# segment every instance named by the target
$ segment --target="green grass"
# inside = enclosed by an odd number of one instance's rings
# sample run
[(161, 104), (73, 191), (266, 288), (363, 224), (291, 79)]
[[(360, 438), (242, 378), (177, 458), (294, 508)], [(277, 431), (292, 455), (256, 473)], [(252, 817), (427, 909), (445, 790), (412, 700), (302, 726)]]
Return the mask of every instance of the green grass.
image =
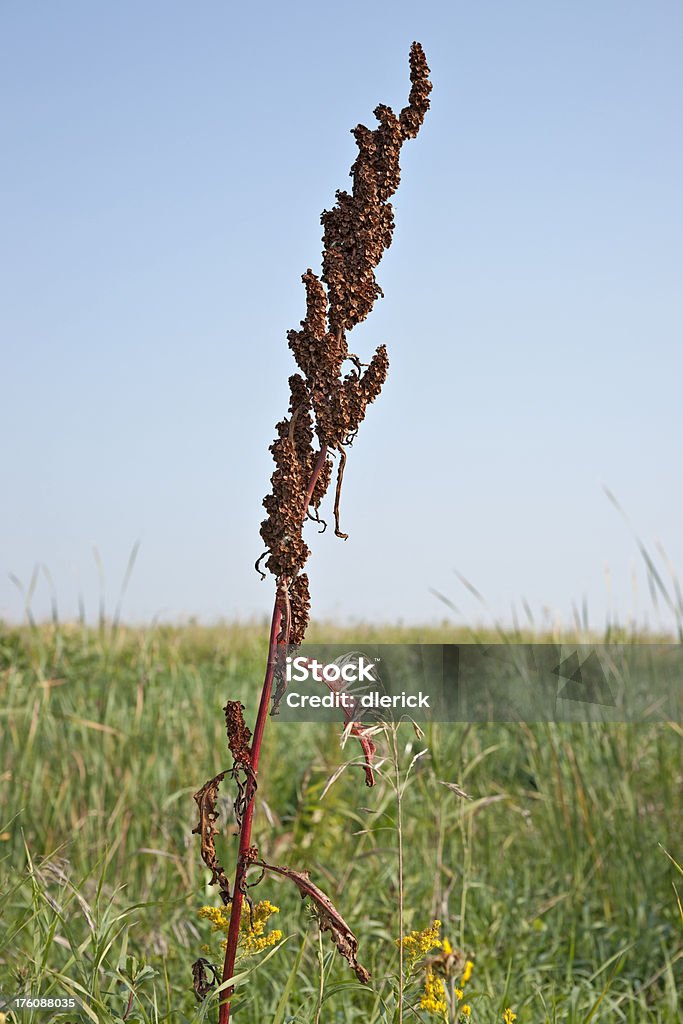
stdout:
[[(138, 972), (128, 1020), (189, 1022), (203, 1019), (191, 987), (191, 965), (211, 938), (209, 925), (197, 917), (199, 906), (217, 901), (199, 857), (193, 792), (229, 763), (221, 709), (227, 698), (242, 699), (252, 722), (260, 688), (267, 637), (266, 626), (92, 630), (60, 626), (0, 630), (0, 796), (0, 992), (85, 993), (90, 1015), (67, 1013), (62, 1020), (121, 1021), (129, 1004), (132, 973)], [(557, 724), (433, 725), (421, 742), (407, 725), (398, 734), (403, 770), (422, 748), (430, 750), (413, 767), (403, 800), (405, 929), (422, 929), (439, 917), (452, 944), (473, 955), (475, 970), (467, 992), (474, 1024), (499, 1021), (505, 1005), (514, 1008), (519, 1022), (680, 1022), (683, 926), (676, 893), (683, 894), (683, 882), (672, 859), (682, 863), (683, 730), (677, 725)], [(294, 889), (269, 876), (253, 894), (278, 904), (285, 943), (265, 961), (244, 961), (240, 968), (256, 967), (238, 991), (236, 1022), (314, 1021), (322, 967), (325, 971), (321, 1022), (392, 1021), (396, 988), (398, 917), (397, 807), (387, 771), (373, 791), (364, 786), (362, 769), (349, 766), (320, 800), (326, 782), (341, 762), (357, 757), (355, 749), (339, 747), (339, 729), (324, 725), (293, 725), (270, 721), (262, 757), (254, 838), (266, 860), (305, 870), (328, 892), (360, 940), (360, 959), (374, 975), (368, 989), (358, 984), (325, 935), (320, 951), (315, 923)], [(455, 641), (454, 630), (374, 630), (349, 630), (349, 639)], [(234, 826), (220, 848), (227, 873), (234, 871)], [(458, 781), (475, 799), (464, 803), (437, 781)], [(317, 627), (309, 639), (342, 640), (343, 632)], [(45, 1015), (24, 1011), (21, 1024), (47, 1019)], [(405, 1020), (437, 1019), (408, 1008)], [(226, 784), (222, 808), (229, 813), (231, 792)], [(407, 1006), (415, 1005), (415, 989), (408, 989)]]

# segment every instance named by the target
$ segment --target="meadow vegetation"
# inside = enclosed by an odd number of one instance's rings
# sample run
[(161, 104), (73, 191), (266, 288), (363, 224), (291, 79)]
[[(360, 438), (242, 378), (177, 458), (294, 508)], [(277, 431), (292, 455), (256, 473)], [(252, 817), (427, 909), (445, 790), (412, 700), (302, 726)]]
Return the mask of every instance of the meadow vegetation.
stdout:
[[(683, 880), (674, 861), (681, 862), (682, 727), (678, 724), (433, 724), (419, 737), (408, 723), (375, 738), (381, 763), (375, 789), (366, 789), (362, 767), (351, 764), (329, 784), (341, 764), (359, 761), (351, 742), (342, 750), (337, 726), (283, 723), (274, 719), (265, 738), (253, 835), (264, 859), (306, 869), (342, 910), (360, 943), (359, 958), (373, 977), (360, 985), (291, 885), (270, 873), (251, 895), (280, 908), (269, 923), (283, 935), (240, 961), (233, 1011), (239, 1021), (391, 1022), (397, 1018), (399, 954), (405, 977), (403, 1020), (443, 1020), (427, 988), (429, 957), (459, 957), (452, 982), (458, 986), (466, 959), (473, 963), (465, 997), (473, 1022), (500, 1022), (508, 1006), (525, 1022), (679, 1022), (683, 957)], [(202, 906), (220, 907), (197, 852), (195, 792), (198, 780), (216, 775), (228, 762), (222, 707), (227, 699), (242, 700), (252, 721), (268, 639), (263, 624), (112, 629), (56, 625), (0, 630), (0, 893), (0, 993), (83, 994), (83, 1009), (62, 1015), (63, 1020), (192, 1022), (213, 1019), (215, 1000), (195, 1001), (190, 966), (200, 955), (220, 966), (219, 938)], [(312, 623), (307, 637), (327, 641), (454, 642), (468, 638), (447, 626), (427, 630), (360, 627), (346, 631)], [(424, 934), (439, 920), (438, 942), (410, 967), (410, 948), (397, 946), (402, 901), (403, 936)], [(229, 864), (237, 844), (230, 793), (220, 798), (221, 851)], [(44, 1013), (22, 1012), (22, 1024), (46, 1019)], [(443, 782), (460, 785), (472, 799), (465, 800)], [(399, 880), (399, 837), (402, 846), (403, 884)]]

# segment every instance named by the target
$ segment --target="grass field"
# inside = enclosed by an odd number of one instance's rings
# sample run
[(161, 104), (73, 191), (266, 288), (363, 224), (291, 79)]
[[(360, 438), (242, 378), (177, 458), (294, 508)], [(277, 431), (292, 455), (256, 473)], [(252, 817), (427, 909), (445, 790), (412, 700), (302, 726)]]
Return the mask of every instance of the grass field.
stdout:
[[(228, 697), (245, 702), (247, 723), (253, 721), (267, 643), (266, 626), (228, 626), (212, 628), (92, 629), (62, 626), (0, 630), (0, 890), (2, 894), (0, 993), (85, 994), (86, 1009), (65, 1012), (61, 1020), (184, 1022), (215, 1019), (215, 1008), (195, 1002), (190, 965), (201, 955), (218, 963), (217, 938), (197, 910), (218, 903), (199, 855), (193, 792), (229, 764), (221, 709)], [(442, 935), (475, 963), (466, 994), (474, 1024), (501, 1021), (504, 1008), (512, 1007), (519, 1023), (596, 1021), (679, 1024), (683, 950), (683, 919), (675, 890), (683, 897), (683, 879), (669, 857), (682, 861), (683, 729), (675, 723), (660, 726), (551, 723), (542, 725), (433, 725), (420, 740), (409, 725), (399, 727), (396, 746), (401, 781), (417, 752), (401, 801), (405, 933), (442, 920)], [(379, 737), (386, 765), (375, 789), (366, 789), (361, 768), (349, 766), (323, 795), (326, 784), (341, 762), (358, 757), (355, 748), (340, 749), (338, 727), (269, 722), (261, 766), (254, 837), (265, 859), (304, 870), (327, 891), (360, 940), (359, 958), (373, 973), (369, 986), (360, 985), (292, 888), (270, 875), (253, 894), (281, 908), (271, 924), (282, 930), (284, 943), (241, 963), (253, 971), (237, 989), (236, 1021), (380, 1022), (396, 1018), (399, 920), (398, 813), (390, 737)], [(456, 641), (457, 635), (444, 630), (391, 630), (373, 636), (384, 641)], [(407, 986), (404, 1020), (438, 1020), (420, 1006), (422, 977)], [(230, 875), (234, 869), (234, 827), (228, 827), (221, 858)], [(344, 633), (317, 628), (310, 639), (344, 640)], [(43, 1011), (8, 1016), (25, 1024), (47, 1019)], [(474, 799), (461, 800), (441, 782), (459, 782)], [(230, 821), (230, 789), (226, 784), (221, 808)]]

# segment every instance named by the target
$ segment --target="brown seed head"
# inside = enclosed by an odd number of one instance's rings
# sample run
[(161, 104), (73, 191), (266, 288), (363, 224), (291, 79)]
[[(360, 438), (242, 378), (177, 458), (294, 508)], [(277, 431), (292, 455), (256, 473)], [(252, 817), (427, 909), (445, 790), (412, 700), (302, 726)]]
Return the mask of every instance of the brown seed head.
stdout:
[[(308, 580), (300, 574), (310, 552), (301, 535), (307, 512), (306, 493), (316, 459), (312, 444), (314, 431), (321, 445), (338, 450), (343, 456), (342, 446), (352, 441), (369, 405), (379, 394), (389, 368), (386, 348), (380, 345), (362, 375), (359, 364), (354, 372), (343, 374), (343, 363), (350, 358), (345, 334), (368, 316), (377, 298), (383, 295), (373, 273), (393, 237), (394, 219), (390, 198), (400, 183), (400, 151), (404, 140), (416, 137), (429, 106), (429, 70), (421, 44), (413, 42), (410, 53), (411, 86), (408, 103), (397, 116), (388, 105), (380, 104), (373, 111), (379, 125), (373, 131), (360, 123), (352, 130), (359, 152), (351, 168), (352, 191), (337, 191), (334, 209), (322, 212), (323, 253), (321, 278), (309, 268), (302, 277), (306, 292), (306, 315), (298, 330), (288, 331), (288, 342), (301, 372), (290, 378), (289, 417), (277, 424), (277, 436), (270, 449), (275, 461), (271, 493), (263, 500), (268, 515), (261, 525), (261, 535), (268, 549), (267, 567), (276, 577), (289, 579), (292, 643), (301, 641), (308, 619)], [(311, 506), (317, 509), (331, 481), (331, 460), (326, 460), (311, 495)], [(338, 480), (335, 510), (337, 514), (340, 485)]]

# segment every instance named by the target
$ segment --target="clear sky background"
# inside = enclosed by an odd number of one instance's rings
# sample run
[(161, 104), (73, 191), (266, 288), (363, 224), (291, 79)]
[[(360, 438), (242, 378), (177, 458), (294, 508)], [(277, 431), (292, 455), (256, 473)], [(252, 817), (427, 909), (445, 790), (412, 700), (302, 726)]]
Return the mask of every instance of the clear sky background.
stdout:
[[(21, 619), (24, 604), (10, 572), (27, 584), (36, 564), (48, 566), (63, 619), (76, 616), (80, 591), (90, 617), (97, 614), (98, 586), (93, 544), (101, 555), (110, 612), (133, 544), (142, 542), (123, 610), (130, 620), (237, 617), (268, 614), (274, 589), (253, 572), (271, 464), (267, 447), (287, 402), (287, 377), (294, 369), (285, 334), (305, 315), (302, 271), (320, 268), (320, 213), (346, 185), (356, 146), (349, 131), (359, 121), (373, 127), (376, 103), (404, 106), (409, 86), (407, 56), (412, 39), (422, 41), (433, 74), (432, 108), (418, 139), (404, 145), (394, 242), (377, 272), (386, 297), (349, 340), (362, 357), (385, 341), (391, 356), (390, 377), (349, 455), (341, 520), (351, 539), (315, 538), (310, 569), (314, 614), (338, 619), (508, 621), (524, 597), (539, 622), (548, 613), (570, 620), (572, 603), (586, 601), (591, 622), (600, 627), (608, 613), (656, 622), (634, 536), (601, 490), (606, 482), (653, 554), (658, 540), (682, 572), (683, 183), (683, 5), (664, 1), (377, 3), (80, 2), (3, 4), (0, 12), (1, 168), (2, 500), (0, 504), (0, 618)], [(32, 600), (36, 616), (49, 612), (49, 585), (42, 571)], [(486, 612), (453, 571), (472, 580), (489, 604)], [(461, 611), (451, 613), (429, 590), (446, 594)]]

